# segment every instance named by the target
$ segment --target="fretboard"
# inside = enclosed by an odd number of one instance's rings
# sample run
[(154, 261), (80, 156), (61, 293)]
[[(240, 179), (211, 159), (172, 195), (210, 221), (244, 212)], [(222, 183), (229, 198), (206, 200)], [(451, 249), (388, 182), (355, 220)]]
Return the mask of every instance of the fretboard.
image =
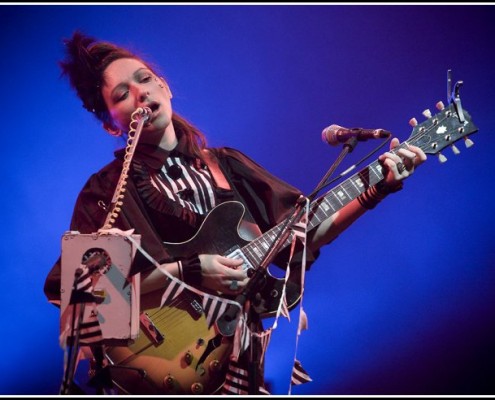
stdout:
[[(310, 208), (309, 219), (307, 229), (309, 231), (316, 227), (329, 217), (356, 198), (369, 187), (374, 185), (383, 179), (382, 167), (377, 160), (366, 167), (312, 202)], [(243, 253), (249, 258), (253, 265), (259, 265), (272, 244), (276, 241), (284, 226), (285, 220), (252, 241), (242, 248)], [(280, 250), (291, 244), (292, 236), (290, 234), (281, 246)]]

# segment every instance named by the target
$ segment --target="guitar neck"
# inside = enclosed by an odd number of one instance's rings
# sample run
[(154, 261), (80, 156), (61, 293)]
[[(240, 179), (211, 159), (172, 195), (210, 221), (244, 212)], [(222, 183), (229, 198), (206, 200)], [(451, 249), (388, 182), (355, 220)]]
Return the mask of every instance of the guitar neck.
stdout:
[[(399, 149), (414, 145), (420, 148), (427, 154), (438, 155), (441, 162), (443, 162), (440, 151), (447, 147), (452, 147), (455, 153), (459, 151), (455, 148), (454, 143), (462, 138), (466, 139), (466, 148), (473, 144), (467, 139), (468, 135), (475, 133), (478, 129), (472, 121), (469, 113), (464, 108), (460, 114), (456, 103), (452, 103), (447, 107), (441, 107), (440, 112), (418, 125), (415, 125), (409, 139), (390, 151), (395, 154)], [(379, 160), (375, 161), (352, 176), (311, 203), (307, 229), (309, 231), (316, 227), (326, 219), (356, 198), (368, 188), (383, 180), (382, 167)], [(252, 241), (243, 248), (243, 252), (255, 265), (259, 265), (267, 251), (278, 238), (285, 225), (285, 221), (282, 222)], [(291, 243), (292, 235), (289, 235), (281, 245), (280, 250), (286, 247)]]
[[(374, 185), (383, 179), (382, 167), (378, 160), (377, 160), (352, 176), (311, 203), (307, 230), (309, 231), (321, 224), (326, 219), (342, 208), (356, 198), (369, 187)], [(248, 256), (253, 264), (259, 265), (270, 246), (277, 240), (286, 222), (283, 221), (248, 244), (243, 248), (243, 252)], [(280, 250), (288, 246), (292, 240), (292, 235), (289, 235), (281, 246)]]

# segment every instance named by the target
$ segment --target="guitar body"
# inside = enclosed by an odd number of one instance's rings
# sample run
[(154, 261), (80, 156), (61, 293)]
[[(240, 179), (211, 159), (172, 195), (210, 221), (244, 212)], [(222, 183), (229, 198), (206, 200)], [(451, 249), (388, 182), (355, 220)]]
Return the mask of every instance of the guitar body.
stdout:
[(168, 394), (172, 395), (187, 394), (211, 394), (218, 390), (223, 383), (232, 347), (232, 338), (219, 336), (214, 327), (208, 327), (204, 314), (197, 312), (197, 304), (191, 293), (184, 291), (173, 301), (175, 305), (152, 308), (144, 311), (141, 317), (140, 333), (136, 341), (127, 347), (121, 346), (106, 348), (106, 354), (112, 365), (110, 369), (112, 379), (121, 393), (130, 394), (151, 395)]
[[(109, 367), (112, 379), (121, 393), (150, 395), (169, 394), (173, 395), (184, 394), (213, 394), (221, 387), (224, 381), (232, 348), (233, 336), (221, 336), (214, 323), (209, 327), (206, 320), (200, 296), (192, 291), (185, 289), (173, 300), (160, 308), (162, 290), (141, 296), (141, 314), (140, 333), (136, 341), (128, 346), (106, 347), (105, 352), (112, 367)], [(184, 243), (163, 243), (173, 257), (184, 257), (194, 253), (229, 255), (233, 251), (237, 254), (250, 242), (240, 237), (239, 232), (245, 236), (253, 236), (248, 227), (240, 223), (244, 214), (244, 206), (238, 202), (233, 201), (220, 204), (210, 212), (194, 237)], [(262, 317), (274, 316), (277, 311), (285, 279), (275, 278), (267, 272), (266, 276), (257, 291), (263, 300), (257, 307)], [(288, 308), (292, 309), (300, 299), (300, 285), (292, 281), (287, 284), (287, 296)]]
[[(256, 246), (256, 239), (252, 242), (243, 238), (254, 239), (255, 232), (241, 220), (245, 212), (244, 204), (236, 201), (229, 201), (220, 204), (210, 211), (197, 233), (189, 241), (178, 243), (165, 242), (166, 249), (173, 257), (185, 257), (191, 254), (220, 254), (232, 258), (243, 257), (247, 263), (252, 263), (251, 267), (256, 269), (262, 260), (262, 255), (265, 250), (261, 245)], [(267, 268), (263, 283), (257, 288), (263, 303), (258, 305), (258, 312), (263, 319), (275, 315), (278, 309), (285, 279), (274, 277)], [(300, 300), (300, 271), (293, 271), (287, 283), (286, 292), (287, 309), (292, 310)], [(253, 298), (257, 293), (252, 293)]]

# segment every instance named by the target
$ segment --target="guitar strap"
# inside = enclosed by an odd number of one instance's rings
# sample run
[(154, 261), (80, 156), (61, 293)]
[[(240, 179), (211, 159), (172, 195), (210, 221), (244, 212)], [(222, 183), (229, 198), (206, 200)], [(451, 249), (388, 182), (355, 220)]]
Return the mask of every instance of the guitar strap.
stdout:
[[(203, 149), (204, 161), (208, 167), (215, 183), (217, 187), (227, 191), (231, 191), (234, 195), (235, 199), (241, 203), (245, 204), (241, 201), (240, 197), (234, 187), (230, 183), (228, 177), (223, 172), (216, 155), (209, 149)], [(262, 233), (251, 214), (248, 208), (245, 205), (245, 214), (242, 221), (241, 230), (244, 239), (248, 240), (252, 240), (261, 235)]]
[(217, 186), (218, 187), (227, 190), (231, 190), (231, 186), (227, 180), (219, 165), (217, 157), (208, 149), (204, 149), (203, 152), (204, 156), (204, 160), (208, 167)]

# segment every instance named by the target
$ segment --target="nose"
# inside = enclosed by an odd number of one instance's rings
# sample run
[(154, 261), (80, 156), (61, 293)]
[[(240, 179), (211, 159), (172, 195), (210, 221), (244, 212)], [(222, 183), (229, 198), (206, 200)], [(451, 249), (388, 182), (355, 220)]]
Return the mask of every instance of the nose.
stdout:
[(140, 102), (144, 102), (149, 96), (150, 94), (148, 90), (146, 89), (142, 89), (144, 90), (140, 90), (139, 95), (139, 100)]

